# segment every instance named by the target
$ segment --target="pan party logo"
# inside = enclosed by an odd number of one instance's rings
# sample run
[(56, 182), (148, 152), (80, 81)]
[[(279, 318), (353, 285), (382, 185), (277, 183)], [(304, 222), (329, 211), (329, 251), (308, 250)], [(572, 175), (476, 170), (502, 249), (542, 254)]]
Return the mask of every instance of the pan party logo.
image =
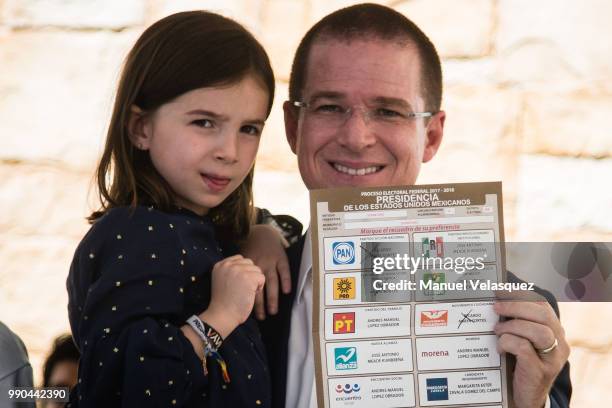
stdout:
[(351, 264), (355, 262), (355, 244), (351, 241), (341, 241), (339, 242), (333, 242), (332, 246), (333, 258), (333, 265), (342, 265)]

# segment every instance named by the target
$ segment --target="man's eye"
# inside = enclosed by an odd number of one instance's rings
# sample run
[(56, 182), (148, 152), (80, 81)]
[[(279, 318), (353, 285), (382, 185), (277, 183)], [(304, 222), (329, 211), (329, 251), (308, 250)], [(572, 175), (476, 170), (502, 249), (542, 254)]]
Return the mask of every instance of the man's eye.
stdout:
[(325, 104), (327, 105), (321, 105), (315, 108), (315, 112), (320, 113), (343, 113), (346, 111), (345, 110), (342, 106), (330, 104)]
[(192, 125), (193, 124), (199, 127), (206, 128), (212, 128), (214, 125), (212, 121), (208, 119), (199, 119), (192, 121)]
[(375, 112), (377, 117), (386, 118), (399, 118), (405, 116), (400, 113), (396, 111), (390, 109), (384, 108), (377, 108)]
[(241, 127), (241, 132), (251, 135), (257, 136), (261, 134), (261, 129), (258, 128), (258, 127), (250, 125), (246, 125)]

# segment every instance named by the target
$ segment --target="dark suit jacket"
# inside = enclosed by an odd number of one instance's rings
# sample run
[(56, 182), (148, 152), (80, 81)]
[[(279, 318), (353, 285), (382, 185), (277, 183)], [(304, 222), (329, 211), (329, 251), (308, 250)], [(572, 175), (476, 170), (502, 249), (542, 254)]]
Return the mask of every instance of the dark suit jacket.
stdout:
[[(287, 249), (287, 254), (290, 262), (292, 291), (288, 294), (280, 294), (279, 303), (279, 310), (277, 315), (266, 317), (265, 321), (259, 322), (264, 344), (267, 350), (272, 384), (272, 407), (279, 408), (285, 407), (285, 402), (287, 379), (287, 368), (289, 352), (288, 347), (291, 324), (291, 312), (297, 286), (301, 257), (304, 244), (305, 234), (294, 244)], [(551, 408), (568, 408), (572, 390), (569, 372), (569, 364), (567, 362), (556, 379), (550, 392)], [(547, 299), (558, 316), (559, 312), (557, 302), (552, 294), (542, 289), (536, 287), (536, 291)], [(508, 271), (508, 281), (517, 282), (522, 281), (512, 273)]]

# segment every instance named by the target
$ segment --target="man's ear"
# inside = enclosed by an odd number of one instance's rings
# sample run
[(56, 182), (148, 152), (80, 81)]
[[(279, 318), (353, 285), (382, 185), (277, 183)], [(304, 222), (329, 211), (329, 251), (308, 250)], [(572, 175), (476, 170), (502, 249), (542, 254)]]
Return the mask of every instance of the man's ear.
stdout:
[(434, 157), (438, 150), (442, 141), (445, 118), (445, 111), (440, 111), (431, 117), (426, 130), (426, 136), (425, 145), (422, 162), (425, 163), (429, 161)]
[(298, 111), (289, 101), (285, 101), (283, 105), (285, 127), (286, 137), (289, 144), (293, 153), (296, 154), (297, 139), (298, 123)]
[(143, 110), (133, 104), (130, 109), (130, 113), (128, 121), (128, 127), (129, 139), (136, 148), (140, 150), (148, 150), (150, 143), (150, 135), (146, 125), (147, 118)]

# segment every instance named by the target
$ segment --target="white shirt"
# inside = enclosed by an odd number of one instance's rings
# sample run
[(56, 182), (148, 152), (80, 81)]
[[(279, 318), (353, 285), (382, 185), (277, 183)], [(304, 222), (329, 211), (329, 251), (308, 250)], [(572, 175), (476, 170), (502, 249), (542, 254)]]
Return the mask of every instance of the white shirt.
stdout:
[[(306, 233), (299, 271), (297, 287), (291, 314), (291, 324), (288, 348), (288, 359), (287, 384), (285, 406), (299, 408), (317, 408), (316, 387), (314, 375), (314, 360), (313, 347), (312, 324), (313, 281), (312, 268), (311, 233), (309, 228)], [(550, 408), (550, 396), (547, 397), (544, 408)]]
[(295, 297), (291, 314), (291, 324), (288, 349), (288, 359), (287, 384), (285, 406), (299, 408), (316, 408), (317, 404), (316, 393), (316, 387), (314, 375), (314, 361), (312, 327), (312, 305), (313, 299), (311, 235), (309, 228), (306, 233), (300, 266)]

